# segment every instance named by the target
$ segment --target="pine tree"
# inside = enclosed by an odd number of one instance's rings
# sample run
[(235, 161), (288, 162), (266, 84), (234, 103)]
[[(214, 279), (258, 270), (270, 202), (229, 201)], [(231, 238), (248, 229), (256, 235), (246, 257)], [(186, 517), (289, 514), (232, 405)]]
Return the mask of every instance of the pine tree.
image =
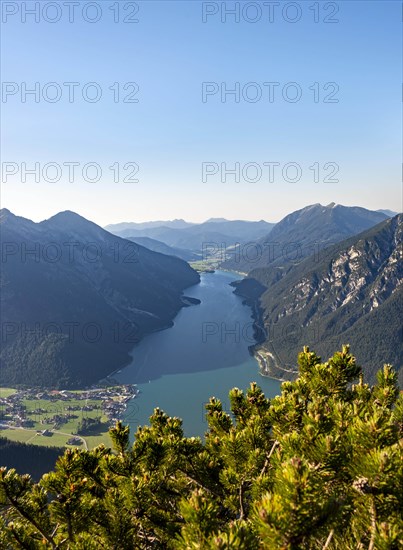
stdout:
[(208, 430), (205, 439), (184, 437), (181, 420), (156, 409), (148, 426), (138, 428), (132, 447), (128, 428), (118, 422), (110, 432), (114, 450), (100, 446), (91, 451), (69, 450), (58, 460), (55, 470), (44, 475), (38, 484), (8, 468), (0, 469), (0, 548), (95, 550), (99, 548), (117, 549), (225, 549), (258, 550), (335, 549), (396, 550), (403, 547), (403, 395), (398, 389), (396, 372), (387, 364), (379, 371), (376, 385), (372, 387), (364, 383), (362, 372), (346, 345), (325, 363), (306, 347), (298, 357), (299, 376), (294, 382), (284, 382), (279, 396), (269, 401), (254, 382), (246, 393), (236, 388), (230, 391), (231, 413), (226, 413), (219, 400), (212, 397), (207, 405)]

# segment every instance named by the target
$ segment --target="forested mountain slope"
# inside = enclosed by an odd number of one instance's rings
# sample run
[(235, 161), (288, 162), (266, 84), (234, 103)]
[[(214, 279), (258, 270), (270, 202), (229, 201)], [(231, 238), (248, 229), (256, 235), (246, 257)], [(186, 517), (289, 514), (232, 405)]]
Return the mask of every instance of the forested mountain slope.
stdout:
[(0, 370), (0, 383), (65, 387), (85, 385), (96, 381), (127, 363), (132, 346), (145, 334), (171, 325), (174, 317), (183, 305), (182, 293), (185, 288), (199, 282), (199, 275), (185, 262), (180, 259), (151, 251), (144, 247), (112, 235), (95, 224), (71, 212), (64, 212), (40, 223), (17, 217), (3, 209), (0, 214), (2, 247), (2, 292), (1, 303), (3, 328)]
[(372, 377), (381, 357), (399, 369), (403, 364), (402, 312), (403, 308), (403, 273), (402, 250), (403, 215), (397, 215), (358, 235), (322, 251), (318, 257), (312, 256), (295, 266), (262, 268), (251, 272), (248, 278), (235, 284), (237, 292), (256, 304), (256, 310), (261, 314), (258, 323), (264, 327), (264, 342), (259, 348), (267, 369), (287, 376), (281, 369), (290, 367), (296, 351), (303, 342), (313, 345), (324, 356), (336, 345), (348, 342), (354, 346), (357, 357)]

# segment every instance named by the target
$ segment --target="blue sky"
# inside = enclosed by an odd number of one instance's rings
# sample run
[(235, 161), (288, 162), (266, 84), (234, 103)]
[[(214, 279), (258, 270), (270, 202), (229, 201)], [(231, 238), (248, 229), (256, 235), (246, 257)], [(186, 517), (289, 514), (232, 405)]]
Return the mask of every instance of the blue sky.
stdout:
[[(115, 222), (181, 218), (198, 222), (210, 217), (277, 221), (291, 211), (315, 202), (365, 206), (369, 208), (402, 209), (401, 159), (401, 3), (384, 1), (317, 2), (319, 22), (314, 22), (313, 2), (298, 2), (283, 12), (286, 1), (275, 7), (273, 21), (269, 22), (267, 2), (251, 2), (246, 14), (242, 11), (248, 2), (239, 2), (240, 20), (220, 12), (221, 2), (204, 3), (204, 10), (219, 10), (202, 22), (203, 1), (138, 1), (137, 23), (122, 22), (136, 6), (134, 2), (120, 2), (120, 21), (115, 23), (117, 1), (101, 0), (85, 12), (88, 19), (102, 13), (99, 22), (84, 21), (82, 0), (70, 24), (66, 5), (59, 1), (61, 20), (49, 23), (56, 13), (46, 0), (40, 3), (39, 23), (29, 14), (23, 23), (22, 2), (10, 2), (2, 24), (2, 81), (12, 93), (2, 95), (2, 168), (17, 173), (2, 176), (2, 206), (37, 222), (62, 210), (71, 209), (102, 225)], [(229, 94), (222, 103), (219, 92), (202, 101), (202, 82), (214, 82), (220, 91), (240, 85), (239, 103)], [(95, 82), (103, 96), (94, 104), (81, 98), (86, 83)], [(101, 169), (99, 181), (87, 182), (83, 176), (85, 164), (94, 162)], [(30, 175), (22, 182), (23, 162), (28, 169), (39, 163), (39, 183)], [(54, 167), (42, 177), (46, 163), (60, 164), (60, 180), (51, 183)], [(39, 82), (40, 101), (22, 93), (24, 81), (29, 89)], [(139, 87), (130, 104), (121, 101), (134, 87), (122, 88), (131, 81)], [(47, 101), (58, 88), (45, 85), (54, 81), (63, 92), (59, 102)], [(229, 170), (239, 167), (239, 178), (222, 176), (221, 164)], [(74, 101), (70, 103), (65, 82), (76, 82)], [(283, 88), (291, 99), (295, 90), (302, 92), (300, 100), (292, 103), (281, 96)], [(203, 162), (219, 172), (202, 179)], [(78, 163), (73, 180), (69, 181), (67, 163)], [(252, 99), (255, 91), (263, 94), (256, 103), (243, 99), (242, 90)], [(272, 103), (268, 97), (268, 82), (277, 82)], [(337, 87), (336, 102), (327, 103), (322, 100)], [(139, 169), (132, 181), (121, 181), (137, 165)], [(337, 164), (336, 182), (324, 180)], [(267, 163), (278, 163), (271, 182)], [(109, 87), (120, 90), (120, 102), (114, 103), (114, 93)], [(319, 92), (319, 102), (314, 102), (314, 82)], [(323, 23), (325, 16), (339, 20), (335, 23)], [(254, 23), (249, 22), (259, 11), (262, 17)], [(85, 175), (96, 179), (91, 167)], [(237, 2), (226, 2), (227, 9), (233, 8)], [(120, 182), (113, 181), (118, 167)], [(301, 16), (294, 24), (286, 19)], [(90, 99), (95, 88), (87, 88)], [(339, 11), (332, 17), (333, 6)]]

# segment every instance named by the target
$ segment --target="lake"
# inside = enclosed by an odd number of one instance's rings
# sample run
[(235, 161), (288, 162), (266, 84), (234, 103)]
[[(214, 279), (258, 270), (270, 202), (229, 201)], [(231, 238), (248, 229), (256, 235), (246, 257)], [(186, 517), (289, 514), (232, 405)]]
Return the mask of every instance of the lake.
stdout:
[(234, 273), (218, 271), (201, 274), (201, 282), (185, 291), (185, 295), (199, 299), (202, 303), (183, 308), (175, 318), (173, 327), (147, 336), (133, 349), (131, 364), (113, 376), (121, 383), (137, 384), (141, 394), (129, 402), (123, 422), (130, 425), (132, 437), (138, 425), (148, 424), (149, 418), (156, 406), (172, 416), (177, 416), (183, 419), (185, 435), (191, 436), (203, 435), (207, 428), (204, 406), (212, 395), (221, 399), (225, 409), (229, 410), (228, 391), (235, 386), (246, 390), (252, 381), (256, 381), (268, 397), (276, 396), (280, 390), (280, 381), (260, 376), (257, 361), (250, 355), (248, 347), (254, 343), (251, 309), (242, 303), (242, 298), (234, 294), (230, 283), (241, 277)]

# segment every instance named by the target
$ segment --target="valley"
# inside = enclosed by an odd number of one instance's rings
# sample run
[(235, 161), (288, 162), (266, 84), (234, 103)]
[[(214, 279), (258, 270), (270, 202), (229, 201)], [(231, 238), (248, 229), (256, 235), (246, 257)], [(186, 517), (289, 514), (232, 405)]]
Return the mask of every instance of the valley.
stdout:
[[(186, 432), (192, 436), (202, 436), (206, 428), (204, 406), (212, 393), (228, 404), (227, 394), (234, 385), (246, 390), (253, 379), (263, 388), (267, 396), (275, 396), (279, 390), (279, 384), (276, 380), (260, 376), (257, 362), (248, 349), (255, 343), (251, 309), (242, 303), (242, 299), (235, 295), (230, 284), (239, 275), (218, 270), (214, 273), (202, 273), (200, 283), (186, 290), (190, 299), (201, 302), (198, 306), (185, 308), (178, 313), (171, 328), (145, 336), (131, 351), (131, 363), (125, 368), (119, 369), (101, 382), (98, 388), (83, 390), (9, 389), (0, 391), (0, 434), (14, 441), (47, 446), (68, 446), (71, 440), (73, 445), (91, 448), (101, 443), (110, 444), (108, 430), (119, 418), (129, 425), (133, 436), (138, 426), (147, 424), (155, 406), (183, 417)], [(98, 423), (82, 433), (77, 430), (84, 419), (92, 419)]]
[[(292, 380), (296, 374), (295, 357), (305, 344), (327, 357), (335, 347), (350, 342), (366, 373), (372, 377), (382, 357), (399, 368), (403, 359), (400, 338), (399, 310), (402, 306), (401, 216), (390, 217), (388, 212), (374, 212), (354, 207), (312, 205), (285, 217), (279, 223), (209, 220), (203, 224), (191, 224), (181, 220), (107, 226), (124, 237), (113, 234), (69, 211), (37, 224), (2, 211), (4, 274), (6, 284), (2, 302), (4, 310), (0, 377), (2, 384), (30, 392), (37, 386), (46, 392), (65, 392), (44, 400), (36, 408), (31, 394), (17, 399), (11, 394), (0, 397), (4, 417), (3, 434), (11, 439), (43, 445), (66, 445), (69, 436), (77, 435), (78, 422), (83, 420), (83, 411), (77, 403), (67, 405), (81, 410), (75, 419), (66, 417), (65, 396), (80, 391), (92, 405), (85, 416), (97, 422), (97, 434), (85, 436), (87, 446), (107, 441), (107, 429), (119, 417), (133, 427), (146, 423), (156, 406), (183, 415), (187, 434), (203, 435), (203, 404), (215, 392), (225, 401), (228, 390), (236, 384), (244, 388), (255, 378), (268, 395), (276, 395), (281, 380)], [(102, 379), (123, 389), (138, 384), (134, 397), (126, 400), (123, 408), (104, 408), (105, 397), (96, 403), (88, 397), (88, 388)], [(39, 303), (49, 295), (54, 299), (38, 317)], [(253, 247), (261, 252), (255, 262), (242, 252)], [(283, 251), (291, 247), (304, 252), (296, 259)], [(62, 298), (56, 280), (61, 282), (71, 299)], [(35, 285), (35, 294), (26, 293), (27, 281)], [(32, 420), (32, 410), (38, 410), (43, 417)], [(48, 438), (35, 433), (43, 430), (53, 432)], [(367, 326), (371, 326), (371, 337), (367, 339)], [(46, 360), (40, 350), (46, 347)], [(195, 399), (201, 405), (194, 411)], [(386, 348), (381, 344), (387, 334)], [(128, 237), (137, 231), (143, 235)], [(64, 413), (53, 412), (57, 407)]]
[(242, 299), (234, 294), (230, 283), (240, 277), (235, 273), (218, 270), (214, 273), (201, 273), (201, 282), (187, 290), (188, 295), (200, 300), (200, 306), (181, 310), (174, 321), (174, 326), (166, 331), (149, 335), (133, 349), (131, 364), (114, 376), (121, 383), (126, 384), (135, 379), (141, 394), (129, 403), (123, 419), (134, 434), (138, 426), (147, 424), (154, 408), (158, 407), (168, 413), (183, 418), (185, 433), (190, 436), (203, 436), (206, 429), (205, 405), (212, 394), (221, 399), (229, 411), (228, 392), (234, 386), (246, 390), (252, 381), (256, 381), (268, 397), (274, 397), (281, 387), (277, 380), (260, 376), (257, 362), (250, 352), (250, 347), (256, 343), (251, 309), (242, 303)]
[(1, 105), (0, 302), (0, 550), (403, 550), (403, 214), (401, 105), (402, 29), (401, 3), (392, 0), (284, 2), (196, 1), (5, 1), (1, 3), (2, 92)]

